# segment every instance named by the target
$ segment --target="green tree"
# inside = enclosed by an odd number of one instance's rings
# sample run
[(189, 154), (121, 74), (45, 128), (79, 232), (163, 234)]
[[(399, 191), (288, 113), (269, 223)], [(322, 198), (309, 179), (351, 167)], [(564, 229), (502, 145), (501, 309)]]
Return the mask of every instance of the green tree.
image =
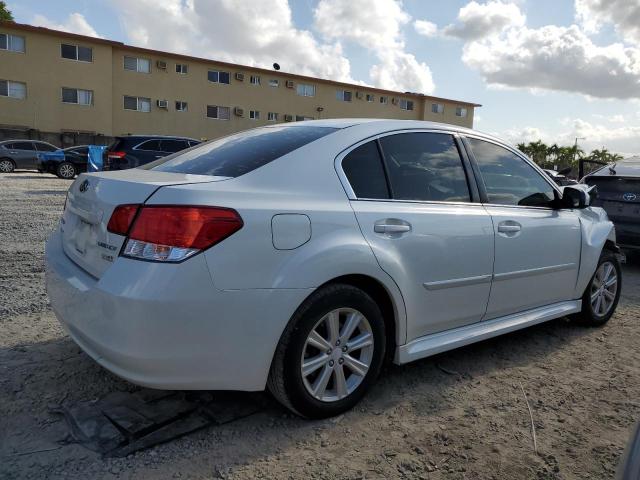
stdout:
[(5, 2), (4, 1), (0, 1), (0, 21), (14, 21), (13, 15), (12, 14), (8, 9)]

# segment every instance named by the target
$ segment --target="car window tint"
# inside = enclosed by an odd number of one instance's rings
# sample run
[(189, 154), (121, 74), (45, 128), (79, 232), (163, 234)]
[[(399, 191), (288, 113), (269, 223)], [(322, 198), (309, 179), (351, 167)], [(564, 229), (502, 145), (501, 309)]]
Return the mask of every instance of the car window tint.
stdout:
[(349, 153), (342, 161), (342, 168), (357, 198), (384, 199), (390, 198), (382, 161), (378, 148), (375, 141), (370, 141), (358, 147)]
[(188, 148), (188, 144), (187, 141), (181, 140), (161, 140), (161, 150), (165, 152), (169, 152), (174, 153)]
[(469, 138), (469, 142), (483, 179), (487, 192), (489, 203), (504, 205), (511, 205), (545, 207), (549, 207), (554, 198), (554, 189), (535, 169), (519, 156), (503, 147), (479, 139)]
[(160, 144), (160, 140), (158, 139), (152, 139), (154, 140), (149, 140), (142, 143), (137, 147), (136, 148), (137, 150), (152, 151), (162, 151)]
[(35, 148), (32, 142), (15, 142), (11, 148), (15, 149), (26, 150), (35, 150)]
[(232, 177), (238, 177), (262, 166), (311, 142), (331, 133), (337, 129), (328, 127), (282, 126), (278, 127), (263, 127), (242, 132), (202, 144), (195, 148), (159, 160), (146, 165), (141, 168), (171, 172)]
[(37, 149), (37, 150), (42, 151), (49, 152), (58, 150), (58, 148), (54, 146), (48, 144), (42, 143), (37, 143), (36, 141), (35, 145)]
[(470, 194), (462, 161), (452, 135), (436, 133), (403, 133), (384, 137), (380, 139), (394, 199), (430, 201), (443, 201), (470, 202)]

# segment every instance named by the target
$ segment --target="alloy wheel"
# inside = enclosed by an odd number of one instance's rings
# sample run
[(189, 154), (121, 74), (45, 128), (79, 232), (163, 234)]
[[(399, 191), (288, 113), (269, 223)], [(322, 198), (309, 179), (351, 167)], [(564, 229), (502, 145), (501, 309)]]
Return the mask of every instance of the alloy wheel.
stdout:
[(13, 165), (10, 160), (4, 160), (0, 161), (0, 172), (3, 173), (9, 173), (13, 171)]
[(316, 399), (325, 402), (333, 402), (343, 399), (355, 391), (365, 378), (373, 360), (374, 338), (370, 323), (361, 312), (350, 308), (339, 308), (328, 313), (318, 321), (307, 337), (303, 350), (301, 361), (301, 373), (306, 390)]
[(62, 177), (66, 179), (73, 178), (75, 175), (75, 170), (73, 166), (69, 164), (64, 164), (59, 167), (59, 172)]
[(597, 269), (591, 284), (590, 299), (593, 312), (598, 316), (602, 317), (608, 314), (614, 304), (618, 287), (618, 278), (616, 269), (612, 262), (607, 261), (602, 263)]

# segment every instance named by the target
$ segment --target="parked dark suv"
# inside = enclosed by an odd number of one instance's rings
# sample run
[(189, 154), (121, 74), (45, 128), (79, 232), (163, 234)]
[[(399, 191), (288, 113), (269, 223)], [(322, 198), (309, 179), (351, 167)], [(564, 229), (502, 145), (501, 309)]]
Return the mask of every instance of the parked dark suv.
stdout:
[(605, 166), (585, 176), (580, 182), (597, 186), (597, 198), (591, 203), (595, 206), (602, 206), (615, 226), (617, 242), (622, 248), (633, 249), (640, 249), (640, 158), (636, 158), (619, 162)]
[(183, 137), (161, 136), (137, 135), (116, 137), (115, 141), (108, 147), (104, 154), (103, 170), (119, 170), (137, 167), (151, 162), (171, 154), (199, 144), (201, 142), (191, 138)]

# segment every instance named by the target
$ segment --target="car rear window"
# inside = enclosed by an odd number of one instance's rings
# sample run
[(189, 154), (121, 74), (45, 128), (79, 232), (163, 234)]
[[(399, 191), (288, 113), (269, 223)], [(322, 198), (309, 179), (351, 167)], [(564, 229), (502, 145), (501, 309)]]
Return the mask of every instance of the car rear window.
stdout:
[(336, 128), (326, 127), (302, 126), (282, 126), (280, 127), (264, 127), (250, 130), (218, 139), (201, 145), (185, 152), (172, 155), (146, 165), (141, 168), (180, 173), (232, 177), (241, 176), (322, 137), (334, 132)]

